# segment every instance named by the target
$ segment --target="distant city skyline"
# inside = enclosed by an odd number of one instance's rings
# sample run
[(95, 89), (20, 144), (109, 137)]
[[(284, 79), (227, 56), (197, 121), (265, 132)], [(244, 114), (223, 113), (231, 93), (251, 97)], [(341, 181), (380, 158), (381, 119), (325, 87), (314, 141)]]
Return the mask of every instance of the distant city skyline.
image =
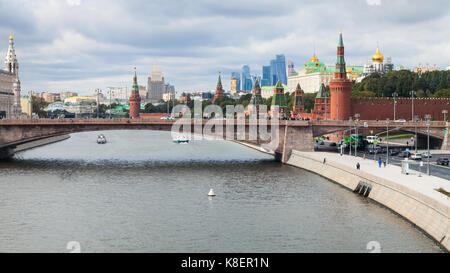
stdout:
[[(391, 56), (394, 63), (410, 68), (420, 65), (439, 66), (442, 70), (450, 66), (450, 29), (443, 27), (450, 23), (450, 2), (441, 0), (426, 2), (413, 0), (409, 1), (290, 1), (229, 1), (225, 3), (190, 2), (180, 11), (178, 1), (167, 1), (161, 3), (132, 0), (126, 2), (101, 0), (97, 1), (14, 1), (0, 0), (0, 56), (6, 56), (9, 33), (13, 31), (17, 57), (20, 63), (21, 86), (24, 93), (32, 90), (46, 92), (72, 91), (84, 95), (91, 95), (96, 88), (105, 89), (109, 86), (124, 86), (131, 90), (133, 67), (137, 67), (137, 83), (144, 86), (154, 63), (158, 64), (172, 84), (181, 92), (206, 91), (215, 89), (218, 71), (222, 72), (223, 89), (230, 90), (231, 72), (242, 72), (242, 65), (248, 65), (252, 75), (263, 76), (262, 69), (276, 54), (283, 54), (287, 60), (292, 60), (298, 68), (310, 59), (315, 49), (319, 59), (326, 64), (333, 64), (335, 60), (335, 35), (342, 28), (346, 38), (346, 60), (349, 65), (364, 65), (378, 45), (385, 56)], [(336, 21), (335, 12), (338, 8), (344, 21)], [(300, 24), (287, 24), (296, 21)], [(312, 22), (307, 25), (301, 22)]]

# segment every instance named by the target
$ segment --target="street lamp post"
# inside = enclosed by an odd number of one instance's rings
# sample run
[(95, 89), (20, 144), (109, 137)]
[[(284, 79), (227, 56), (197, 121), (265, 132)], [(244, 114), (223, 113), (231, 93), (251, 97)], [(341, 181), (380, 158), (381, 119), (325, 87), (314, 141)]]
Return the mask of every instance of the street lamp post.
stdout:
[(415, 129), (415, 152), (417, 155), (417, 144), (418, 140), (417, 135), (417, 125), (418, 119), (419, 121), (417, 114), (415, 117), (414, 115)]
[(358, 122), (360, 115), (361, 114), (357, 113), (355, 115), (355, 132), (356, 136), (355, 143), (355, 157), (357, 157), (357, 147), (359, 138), (358, 133)]
[(410, 91), (412, 102), (412, 117), (411, 115), (412, 119), (411, 120), (415, 119), (414, 118), (414, 96), (416, 95), (416, 91)]
[(386, 152), (387, 152), (386, 157), (386, 164), (389, 164), (389, 125), (390, 121), (388, 117), (386, 120), (387, 132), (386, 143), (387, 147)]
[(398, 93), (394, 92), (392, 95), (394, 98), (394, 118), (393, 116), (395, 122), (396, 119), (396, 105), (397, 103), (396, 98), (398, 97)]
[(430, 175), (430, 153), (429, 142), (430, 124), (430, 120), (431, 116), (430, 115), (426, 115), (427, 124), (427, 175)]
[(352, 129), (351, 127), (352, 119), (353, 118), (349, 117), (349, 124), (350, 128), (349, 133), (349, 155), (351, 156), (352, 152), (352, 148), (351, 137), (351, 133)]
[(325, 120), (327, 120), (327, 92), (325, 92)]
[(446, 121), (446, 115), (448, 114), (448, 110), (442, 110), (442, 114), (444, 115), (444, 121)]

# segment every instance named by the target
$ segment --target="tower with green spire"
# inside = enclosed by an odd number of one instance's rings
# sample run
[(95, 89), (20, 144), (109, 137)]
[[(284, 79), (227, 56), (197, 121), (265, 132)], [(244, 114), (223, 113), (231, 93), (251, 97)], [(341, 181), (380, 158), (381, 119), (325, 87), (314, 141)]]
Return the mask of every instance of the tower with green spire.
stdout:
[(303, 95), (303, 91), (301, 88), (300, 84), (298, 83), (295, 91), (294, 104), (293, 109), (294, 115), (305, 112), (304, 111)]
[(351, 96), (352, 82), (347, 77), (346, 71), (346, 67), (344, 55), (344, 46), (342, 34), (342, 30), (339, 35), (339, 39), (337, 49), (337, 58), (335, 71), (334, 75), (334, 79), (330, 83), (330, 116), (332, 120), (347, 120), (351, 115)]
[(141, 98), (139, 94), (139, 88), (137, 83), (137, 79), (136, 68), (134, 68), (134, 73), (132, 89), (131, 95), (129, 99), (129, 106), (130, 104), (129, 111), (129, 117), (133, 119), (136, 119), (140, 117), (140, 110)]
[(258, 113), (259, 115), (260, 107), (264, 105), (263, 99), (261, 93), (261, 88), (258, 80), (256, 78), (252, 91), (252, 96), (249, 103), (248, 108), (249, 112), (256, 111), (257, 115)]
[(314, 115), (314, 119), (318, 119), (327, 120), (330, 118), (329, 112), (330, 114), (330, 94), (326, 87), (325, 87), (324, 83), (322, 83), (318, 93), (317, 94), (315, 99), (314, 110), (313, 108), (312, 112)]
[[(279, 80), (274, 88), (274, 93), (272, 98), (271, 109), (271, 116), (274, 117), (277, 115), (280, 118), (284, 118), (286, 117), (287, 107), (285, 95), (283, 86)], [(275, 113), (276, 110), (279, 113)]]
[(224, 97), (224, 91), (222, 87), (221, 76), (219, 71), (219, 73), (218, 80), (215, 93), (214, 99), (212, 101), (213, 105), (217, 99)]

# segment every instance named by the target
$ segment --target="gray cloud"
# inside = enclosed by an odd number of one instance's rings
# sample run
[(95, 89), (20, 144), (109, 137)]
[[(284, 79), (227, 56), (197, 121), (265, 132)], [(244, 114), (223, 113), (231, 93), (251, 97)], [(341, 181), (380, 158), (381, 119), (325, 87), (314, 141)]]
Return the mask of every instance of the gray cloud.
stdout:
[(391, 56), (394, 63), (409, 66), (428, 63), (444, 67), (450, 64), (450, 30), (446, 27), (450, 22), (450, 2), (442, 0), (426, 1), (410, 0), (380, 1), (380, 5), (368, 5), (366, 0), (335, 1), (331, 0), (313, 1), (285, 0), (233, 1), (172, 1), (166, 0), (141, 1), (81, 0), (69, 2), (64, 0), (0, 0), (0, 54), (6, 54), (9, 31), (14, 30), (17, 54), (20, 62), (22, 86), (24, 90), (72, 90), (89, 95), (94, 89), (119, 84), (131, 84), (132, 67), (137, 66), (139, 84), (145, 84), (147, 76), (155, 61), (160, 65), (167, 81), (171, 82), (180, 91), (211, 90), (215, 88), (218, 70), (223, 72), (225, 88), (229, 87), (229, 73), (235, 70), (239, 71), (244, 64), (249, 64), (253, 73), (261, 74), (261, 67), (268, 64), (275, 54), (283, 53), (299, 67), (311, 57), (315, 44), (320, 60), (330, 64), (335, 62), (337, 40), (339, 29), (343, 27), (347, 63), (355, 65), (363, 65), (374, 52), (378, 41), (384, 56)]

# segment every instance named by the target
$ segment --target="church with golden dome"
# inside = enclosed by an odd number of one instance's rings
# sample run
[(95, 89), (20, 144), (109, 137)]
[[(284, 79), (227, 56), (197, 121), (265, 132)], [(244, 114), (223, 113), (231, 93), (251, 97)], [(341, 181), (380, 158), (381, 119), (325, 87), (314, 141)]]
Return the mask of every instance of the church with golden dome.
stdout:
[[(330, 83), (334, 76), (336, 70), (335, 65), (327, 65), (319, 60), (316, 53), (314, 52), (311, 58), (298, 71), (294, 73), (289, 73), (288, 78), (288, 87), (287, 92), (295, 92), (297, 85), (300, 85), (305, 93), (310, 93), (319, 92), (322, 84), (326, 86)], [(363, 66), (347, 66), (347, 77), (351, 80), (355, 80), (362, 75), (363, 71)]]
[(385, 59), (378, 46), (377, 47), (376, 51), (373, 55), (364, 66), (364, 70), (362, 75), (357, 80), (357, 82), (359, 82), (364, 78), (369, 75), (375, 73), (379, 73), (383, 74), (385, 73), (392, 72), (393, 68), (390, 57), (387, 57), (385, 63)]

